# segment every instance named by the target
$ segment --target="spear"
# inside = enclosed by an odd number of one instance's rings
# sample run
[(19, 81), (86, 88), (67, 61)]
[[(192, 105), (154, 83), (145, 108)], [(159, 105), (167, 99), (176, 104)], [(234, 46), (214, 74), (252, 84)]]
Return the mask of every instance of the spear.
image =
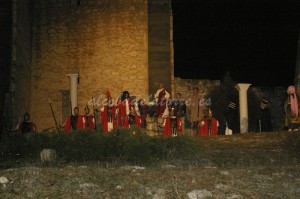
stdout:
[(96, 117), (94, 105), (94, 97), (92, 97), (92, 102), (93, 110), (94, 120), (94, 124), (95, 132), (97, 132), (97, 126)]
[(49, 104), (51, 109), (52, 115), (54, 119), (57, 131), (59, 131), (60, 130), (58, 126), (58, 124), (55, 116), (51, 102), (50, 98), (49, 100)]

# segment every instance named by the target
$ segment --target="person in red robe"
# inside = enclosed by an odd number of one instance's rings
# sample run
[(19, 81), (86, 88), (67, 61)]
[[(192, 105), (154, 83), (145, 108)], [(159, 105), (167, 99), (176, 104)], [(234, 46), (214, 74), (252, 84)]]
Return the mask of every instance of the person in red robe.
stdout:
[(106, 94), (107, 100), (107, 104), (104, 105), (101, 109), (101, 125), (104, 133), (106, 133), (112, 130), (116, 127), (117, 123), (116, 116), (116, 107), (113, 102), (113, 100), (109, 92), (107, 90)]
[(208, 114), (199, 124), (198, 132), (199, 136), (214, 136), (218, 135), (218, 129), (219, 123), (217, 119), (213, 117), (211, 109), (209, 107), (209, 111)]
[(182, 129), (182, 124), (180, 118), (181, 117), (177, 117), (177, 114), (174, 108), (171, 108), (170, 112), (170, 116), (165, 117), (164, 126), (164, 130), (163, 137), (166, 138), (170, 136), (175, 137), (178, 135), (178, 131), (181, 131)]
[(121, 95), (118, 101), (117, 106), (118, 122), (118, 126), (121, 126), (127, 129), (129, 128), (129, 120), (128, 116), (130, 113), (130, 107), (131, 103), (130, 96), (128, 91), (124, 91)]
[(65, 130), (67, 133), (71, 133), (69, 132), (75, 130), (80, 129), (84, 129), (84, 120), (83, 116), (79, 115), (79, 108), (77, 107), (75, 107), (73, 111), (74, 113), (74, 114), (68, 117), (66, 121)]
[(86, 106), (85, 109), (85, 115), (83, 116), (84, 120), (84, 125), (86, 130), (93, 131), (95, 131), (95, 120), (93, 116), (89, 114), (90, 112), (90, 110), (88, 106)]

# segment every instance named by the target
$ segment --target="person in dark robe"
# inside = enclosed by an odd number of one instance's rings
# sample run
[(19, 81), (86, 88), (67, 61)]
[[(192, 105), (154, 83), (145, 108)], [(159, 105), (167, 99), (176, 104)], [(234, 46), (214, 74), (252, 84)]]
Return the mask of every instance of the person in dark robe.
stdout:
[(226, 126), (225, 135), (239, 134), (238, 133), (238, 115), (237, 110), (236, 103), (232, 102), (229, 102), (227, 106), (227, 108), (225, 114), (224, 114), (226, 122)]
[(128, 116), (129, 127), (130, 127), (134, 125), (140, 127), (141, 123), (141, 120), (139, 116), (136, 112), (134, 107), (132, 105), (130, 108), (130, 114)]
[(65, 131), (68, 133), (70, 133), (70, 131), (73, 131), (79, 129), (84, 129), (84, 119), (82, 115), (79, 115), (79, 108), (77, 107), (76, 106), (73, 110), (74, 114), (73, 114), (67, 118), (65, 127)]
[(131, 102), (130, 95), (128, 91), (123, 91), (119, 99), (118, 98), (117, 106), (118, 122), (118, 126), (121, 126), (126, 128), (127, 130), (129, 127), (128, 115), (130, 114), (130, 110)]
[(26, 112), (23, 117), (23, 121), (18, 124), (16, 128), (16, 131), (21, 133), (24, 134), (32, 132), (37, 132), (36, 125), (31, 121), (30, 120), (30, 114)]
[(146, 128), (146, 120), (148, 112), (148, 107), (144, 100), (142, 99), (141, 98), (138, 102), (138, 107), (141, 120), (141, 124), (140, 127), (142, 128)]
[(268, 103), (269, 104), (267, 100), (263, 99), (260, 104), (259, 109), (259, 113), (257, 123), (257, 128), (258, 132), (269, 132), (273, 130), (272, 127), (271, 118), (271, 114)]

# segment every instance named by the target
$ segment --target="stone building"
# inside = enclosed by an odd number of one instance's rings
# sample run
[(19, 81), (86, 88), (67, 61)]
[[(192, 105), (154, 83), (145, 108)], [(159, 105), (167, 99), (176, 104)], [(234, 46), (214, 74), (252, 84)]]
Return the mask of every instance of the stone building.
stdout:
[[(4, 110), (7, 122), (11, 128), (15, 125), (25, 112), (29, 112), (39, 131), (55, 126), (48, 100), (50, 100), (57, 120), (61, 124), (70, 113), (70, 78), (67, 74), (78, 74), (77, 84), (78, 98), (77, 102), (83, 114), (83, 108), (91, 102), (92, 96), (96, 99), (108, 89), (113, 97), (117, 98), (121, 91), (128, 90), (130, 94), (145, 98), (155, 93), (161, 81), (171, 93), (181, 92), (185, 98), (190, 94), (190, 88), (197, 80), (183, 80), (174, 77), (173, 29), (172, 18), (171, 0), (1, 0), (0, 7), (0, 24), (1, 28), (0, 63), (1, 67), (0, 80), (0, 111)], [(209, 86), (218, 84), (219, 81), (201, 80), (195, 83), (201, 87), (201, 95), (204, 96)], [(299, 51), (296, 69), (299, 69)], [(296, 75), (296, 85), (300, 76)]]
[(154, 93), (159, 86), (159, 82), (163, 82), (166, 88), (171, 91), (171, 82), (173, 78), (172, 15), (170, 0), (4, 0), (6, 16), (12, 15), (12, 21), (4, 21), (10, 29), (6, 30), (7, 41), (11, 40), (11, 45), (7, 45), (10, 53), (5, 61), (6, 73), (1, 75), (7, 80), (1, 82), (1, 92), (5, 97), (1, 97), (1, 106), (5, 107), (6, 117), (11, 126), (15, 125), (26, 111), (30, 113), (33, 121), (37, 124), (39, 131), (53, 126), (54, 122), (49, 104), (50, 99), (57, 119), (61, 124), (70, 112), (70, 80), (67, 74), (78, 74), (78, 104), (83, 114), (83, 109), (91, 100), (93, 96), (96, 100), (107, 88), (115, 99), (122, 91), (127, 90), (130, 94), (145, 98)]

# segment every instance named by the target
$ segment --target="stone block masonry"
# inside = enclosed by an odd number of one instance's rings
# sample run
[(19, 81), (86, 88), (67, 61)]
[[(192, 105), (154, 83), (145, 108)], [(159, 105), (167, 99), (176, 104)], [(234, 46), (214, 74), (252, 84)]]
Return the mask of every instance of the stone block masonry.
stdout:
[(62, 105), (67, 103), (62, 100), (67, 98), (61, 92), (70, 89), (69, 77), (65, 76), (70, 73), (79, 73), (78, 96), (78, 104), (81, 114), (92, 97), (98, 98), (98, 96), (104, 93), (106, 89), (109, 89), (113, 98), (115, 98), (124, 90), (128, 90), (131, 95), (138, 95), (142, 97), (147, 97), (148, 93), (148, 25), (147, 0), (141, 0), (128, 1), (120, 0), (112, 0), (66, 1), (55, 1), (42, 0), (34, 2), (32, 66), (31, 107), (32, 118), (40, 129), (48, 128), (54, 125), (48, 100), (51, 99), (54, 111), (59, 121), (63, 122), (66, 119), (62, 117), (64, 111)]

